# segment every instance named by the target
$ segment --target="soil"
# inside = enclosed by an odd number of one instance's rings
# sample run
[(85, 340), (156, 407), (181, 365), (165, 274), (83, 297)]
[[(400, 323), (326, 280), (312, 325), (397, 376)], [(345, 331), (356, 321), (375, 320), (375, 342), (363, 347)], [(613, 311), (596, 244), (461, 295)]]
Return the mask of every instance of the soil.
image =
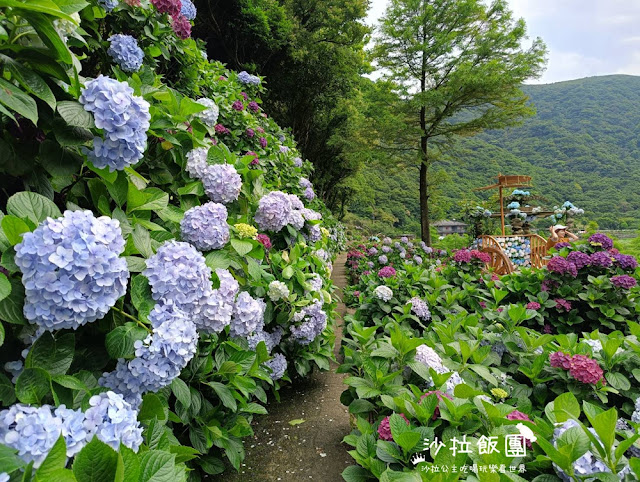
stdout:
[[(273, 400), (267, 405), (268, 415), (255, 416), (252, 426), (255, 436), (244, 440), (246, 457), (237, 474), (230, 468), (218, 480), (226, 482), (269, 482), (273, 481), (294, 482), (306, 481), (339, 482), (343, 480), (340, 473), (354, 462), (347, 452), (351, 448), (342, 442), (343, 437), (351, 432), (348, 410), (340, 402), (340, 396), (346, 387), (343, 383), (345, 375), (336, 373), (337, 364), (332, 362), (330, 371), (313, 373), (310, 377), (280, 391), (280, 402)], [(346, 253), (335, 259), (332, 280), (340, 290), (337, 294), (342, 299), (342, 290), (346, 285), (345, 265)], [(338, 356), (343, 326), (342, 317), (348, 309), (341, 302), (338, 307), (339, 316), (334, 353)], [(301, 420), (305, 421), (293, 426), (288, 422)]]

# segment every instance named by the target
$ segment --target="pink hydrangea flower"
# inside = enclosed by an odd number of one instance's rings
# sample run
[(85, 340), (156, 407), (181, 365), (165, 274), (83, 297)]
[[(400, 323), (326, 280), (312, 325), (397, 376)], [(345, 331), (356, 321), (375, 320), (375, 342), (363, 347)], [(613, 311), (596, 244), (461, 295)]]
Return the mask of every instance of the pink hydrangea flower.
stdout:
[(243, 102), (239, 100), (236, 100), (232, 105), (232, 109), (236, 110), (237, 111), (242, 111), (244, 108)]
[(272, 248), (272, 244), (268, 235), (264, 234), (259, 234), (256, 236), (256, 240), (261, 243), (264, 247), (264, 248), (268, 250)]
[(586, 384), (596, 384), (598, 381), (603, 380), (603, 371), (596, 361), (585, 355), (575, 355), (571, 358), (570, 365), (570, 375), (577, 380)]
[(178, 38), (184, 40), (188, 39), (191, 35), (191, 24), (187, 18), (183, 15), (173, 15), (171, 22), (172, 29)]
[(514, 411), (508, 414), (507, 414), (506, 418), (509, 420), (514, 420), (527, 421), (531, 422), (532, 421), (527, 414), (524, 413), (517, 410), (514, 410)]
[(396, 270), (391, 266), (385, 266), (378, 271), (378, 276), (382, 278), (388, 278), (392, 277), (396, 275)]
[(156, 8), (158, 12), (162, 14), (167, 13), (171, 16), (176, 16), (180, 14), (181, 9), (182, 5), (181, 0), (151, 0), (151, 4)]
[(571, 311), (572, 307), (570, 302), (564, 299), (560, 298), (554, 300), (556, 303), (556, 308), (561, 309), (561, 308), (568, 312), (569, 311)]
[(526, 306), (527, 309), (534, 310), (539, 310), (541, 306), (538, 302), (529, 302)]
[(468, 250), (459, 250), (454, 253), (453, 259), (455, 262), (464, 263), (469, 263), (471, 260), (471, 252)]
[(549, 355), (549, 359), (551, 367), (557, 368), (561, 368), (568, 371), (571, 367), (571, 356), (562, 352), (554, 352)]
[[(378, 429), (378, 434), (380, 439), (387, 441), (392, 441), (393, 439), (390, 427), (389, 415), (380, 422)], [(409, 425), (409, 421), (404, 414), (398, 414), (406, 421), (407, 425)]]

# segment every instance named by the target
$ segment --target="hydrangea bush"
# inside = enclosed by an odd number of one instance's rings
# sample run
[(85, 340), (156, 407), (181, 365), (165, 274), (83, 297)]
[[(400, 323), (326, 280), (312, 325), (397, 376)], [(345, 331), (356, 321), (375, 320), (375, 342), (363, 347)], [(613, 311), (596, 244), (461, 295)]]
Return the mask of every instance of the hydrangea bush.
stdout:
[[(4, 8), (0, 24), (7, 38), (19, 38), (19, 49), (6, 49), (2, 87), (16, 102), (2, 103), (0, 141), (0, 256), (0, 480), (96, 480), (94, 468), (101, 467), (100, 480), (138, 480), (143, 474), (162, 473), (172, 480), (196, 480), (242, 466), (244, 438), (252, 435), (251, 423), (281, 386), (318, 369), (328, 369), (332, 353), (335, 302), (332, 297), (331, 260), (345, 245), (344, 230), (312, 191), (313, 166), (302, 158), (292, 138), (262, 111), (263, 81), (255, 74), (231, 72), (216, 60), (208, 61), (203, 42), (190, 38), (191, 24), (198, 13), (190, 0), (110, 1), (90, 2), (13, 2)], [(288, 209), (286, 219), (278, 219), (265, 205), (276, 191)]]
[[(348, 301), (357, 311), (347, 318), (342, 344), (344, 360), (338, 371), (348, 374), (341, 400), (351, 414), (353, 431), (343, 437), (356, 464), (343, 472), (343, 480), (436, 480), (438, 471), (446, 480), (503, 480), (637, 480), (640, 475), (639, 440), (640, 406), (640, 309), (637, 298), (637, 264), (634, 258), (613, 251), (608, 239), (599, 234), (580, 245), (560, 248), (545, 269), (526, 268), (502, 278), (487, 271), (483, 252), (460, 250), (447, 257), (430, 258), (430, 251), (420, 254), (430, 261), (421, 265), (406, 262), (401, 254), (412, 249), (405, 240), (371, 240), (352, 246), (346, 261), (352, 284)], [(517, 437), (513, 445), (525, 451), (521, 455), (506, 454), (507, 437)], [(500, 450), (482, 454), (476, 447), (493, 439)], [(469, 453), (460, 452), (465, 440), (471, 444)], [(394, 272), (379, 272), (393, 263)], [(380, 263), (380, 251), (390, 258)], [(467, 465), (467, 476), (459, 469)], [(448, 465), (449, 475), (441, 470)], [(478, 467), (477, 475), (469, 468)]]

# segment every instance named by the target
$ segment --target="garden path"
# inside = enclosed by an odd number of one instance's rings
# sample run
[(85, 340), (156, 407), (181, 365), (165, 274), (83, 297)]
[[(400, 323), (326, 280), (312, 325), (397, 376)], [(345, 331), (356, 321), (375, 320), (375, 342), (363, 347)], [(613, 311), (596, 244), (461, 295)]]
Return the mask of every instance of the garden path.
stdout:
[[(280, 390), (281, 402), (273, 400), (267, 405), (268, 415), (255, 416), (252, 426), (255, 434), (253, 438), (245, 439), (246, 458), (238, 473), (229, 470), (217, 480), (228, 482), (297, 482), (306, 481), (339, 482), (343, 480), (340, 474), (353, 461), (347, 452), (348, 448), (340, 442), (350, 432), (349, 413), (340, 402), (340, 396), (344, 389), (343, 380), (345, 375), (336, 373), (337, 364), (332, 363), (331, 370), (326, 372), (316, 372), (306, 380)], [(342, 253), (335, 261), (332, 280), (339, 289), (338, 295), (342, 298), (342, 289), (347, 285), (345, 268), (346, 254)], [(342, 317), (348, 309), (341, 302), (338, 306), (339, 317), (334, 352), (338, 356), (342, 334)], [(301, 420), (305, 422), (293, 425), (288, 422)]]

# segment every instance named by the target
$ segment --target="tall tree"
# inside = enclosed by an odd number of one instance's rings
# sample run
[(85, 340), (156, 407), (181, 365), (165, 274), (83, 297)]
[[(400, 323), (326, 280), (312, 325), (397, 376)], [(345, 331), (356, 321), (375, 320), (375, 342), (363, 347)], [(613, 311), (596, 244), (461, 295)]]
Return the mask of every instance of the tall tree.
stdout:
[(522, 45), (527, 38), (524, 19), (515, 20), (505, 0), (495, 0), (488, 6), (481, 0), (392, 0), (381, 22), (373, 51), (374, 60), (386, 79), (394, 82), (402, 105), (403, 119), (387, 129), (388, 139), (400, 149), (414, 150), (419, 167), (420, 215), (422, 239), (430, 246), (430, 201), (432, 189), (429, 170), (432, 164), (455, 140), (456, 136), (473, 135), (485, 129), (494, 129), (516, 124), (535, 112), (519, 87), (526, 80), (541, 75), (545, 62), (546, 47), (538, 37), (527, 48)]

